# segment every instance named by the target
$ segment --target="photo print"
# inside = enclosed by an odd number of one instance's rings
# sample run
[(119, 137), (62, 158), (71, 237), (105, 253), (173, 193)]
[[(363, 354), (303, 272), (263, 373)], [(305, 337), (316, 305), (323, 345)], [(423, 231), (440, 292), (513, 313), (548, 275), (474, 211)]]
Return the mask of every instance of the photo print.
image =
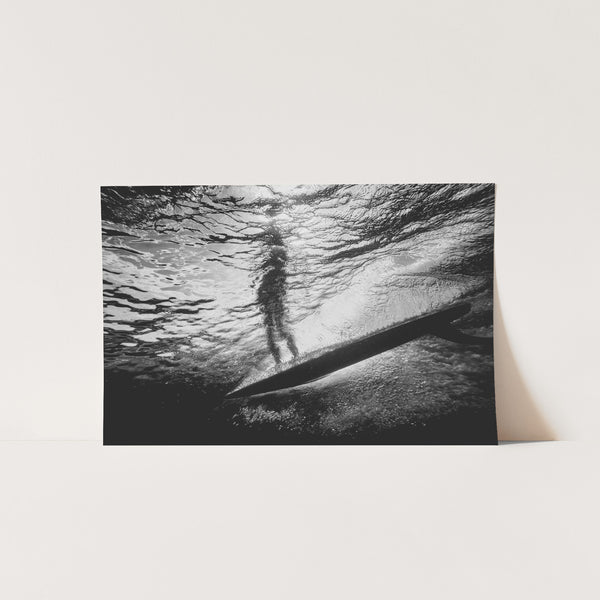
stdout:
[(101, 188), (104, 297), (104, 444), (496, 444), (493, 353), (494, 184), (442, 184), (297, 185), (105, 187)]

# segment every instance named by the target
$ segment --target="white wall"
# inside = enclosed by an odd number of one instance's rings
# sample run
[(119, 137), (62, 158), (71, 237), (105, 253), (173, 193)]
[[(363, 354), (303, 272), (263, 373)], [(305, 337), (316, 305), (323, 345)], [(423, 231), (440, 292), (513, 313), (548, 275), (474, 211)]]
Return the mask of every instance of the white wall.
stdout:
[(102, 184), (142, 184), (288, 182), (406, 182), (489, 181), (497, 182), (498, 410), (501, 437), (505, 439), (579, 439), (594, 435), (600, 414), (596, 381), (599, 322), (597, 307), (598, 144), (597, 7), (593, 2), (326, 2), (59, 2), (6, 5), (2, 18), (1, 168), (3, 204), (2, 293), (4, 388), (0, 434), (3, 439), (101, 439), (101, 291), (98, 187)]

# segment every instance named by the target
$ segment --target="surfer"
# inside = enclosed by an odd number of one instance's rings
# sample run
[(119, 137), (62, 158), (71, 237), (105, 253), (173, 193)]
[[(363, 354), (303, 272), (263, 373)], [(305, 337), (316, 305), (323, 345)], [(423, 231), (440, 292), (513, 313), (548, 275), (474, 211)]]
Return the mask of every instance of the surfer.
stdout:
[(285, 303), (287, 291), (287, 275), (286, 266), (288, 258), (286, 249), (280, 231), (272, 221), (265, 231), (264, 241), (267, 249), (267, 255), (261, 266), (262, 275), (257, 292), (258, 303), (263, 316), (269, 350), (278, 365), (281, 361), (281, 352), (276, 341), (277, 337), (286, 342), (288, 348), (294, 358), (298, 357), (298, 350), (292, 332), (287, 323), (287, 312)]

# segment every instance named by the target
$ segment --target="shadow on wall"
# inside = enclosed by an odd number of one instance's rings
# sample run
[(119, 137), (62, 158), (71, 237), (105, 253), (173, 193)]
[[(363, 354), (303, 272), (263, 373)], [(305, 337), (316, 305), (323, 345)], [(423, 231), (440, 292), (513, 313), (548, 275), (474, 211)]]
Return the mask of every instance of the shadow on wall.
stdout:
[(512, 350), (506, 329), (502, 312), (502, 308), (495, 285), (494, 294), (494, 343), (496, 406), (498, 432), (498, 439), (505, 441), (552, 441), (558, 438), (536, 405), (535, 401), (524, 380)]

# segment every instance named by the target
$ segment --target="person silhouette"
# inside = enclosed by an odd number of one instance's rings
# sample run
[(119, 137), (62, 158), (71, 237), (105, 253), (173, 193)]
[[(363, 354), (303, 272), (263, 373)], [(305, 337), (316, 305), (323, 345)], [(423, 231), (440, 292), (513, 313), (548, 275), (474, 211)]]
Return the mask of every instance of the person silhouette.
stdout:
[(287, 322), (286, 296), (287, 292), (287, 274), (286, 267), (288, 259), (287, 251), (280, 232), (273, 220), (264, 232), (264, 244), (267, 250), (266, 257), (261, 266), (262, 275), (257, 290), (257, 299), (263, 318), (269, 349), (277, 365), (281, 363), (281, 351), (277, 343), (277, 338), (286, 342), (288, 348), (294, 358), (298, 357), (298, 351), (293, 334)]

